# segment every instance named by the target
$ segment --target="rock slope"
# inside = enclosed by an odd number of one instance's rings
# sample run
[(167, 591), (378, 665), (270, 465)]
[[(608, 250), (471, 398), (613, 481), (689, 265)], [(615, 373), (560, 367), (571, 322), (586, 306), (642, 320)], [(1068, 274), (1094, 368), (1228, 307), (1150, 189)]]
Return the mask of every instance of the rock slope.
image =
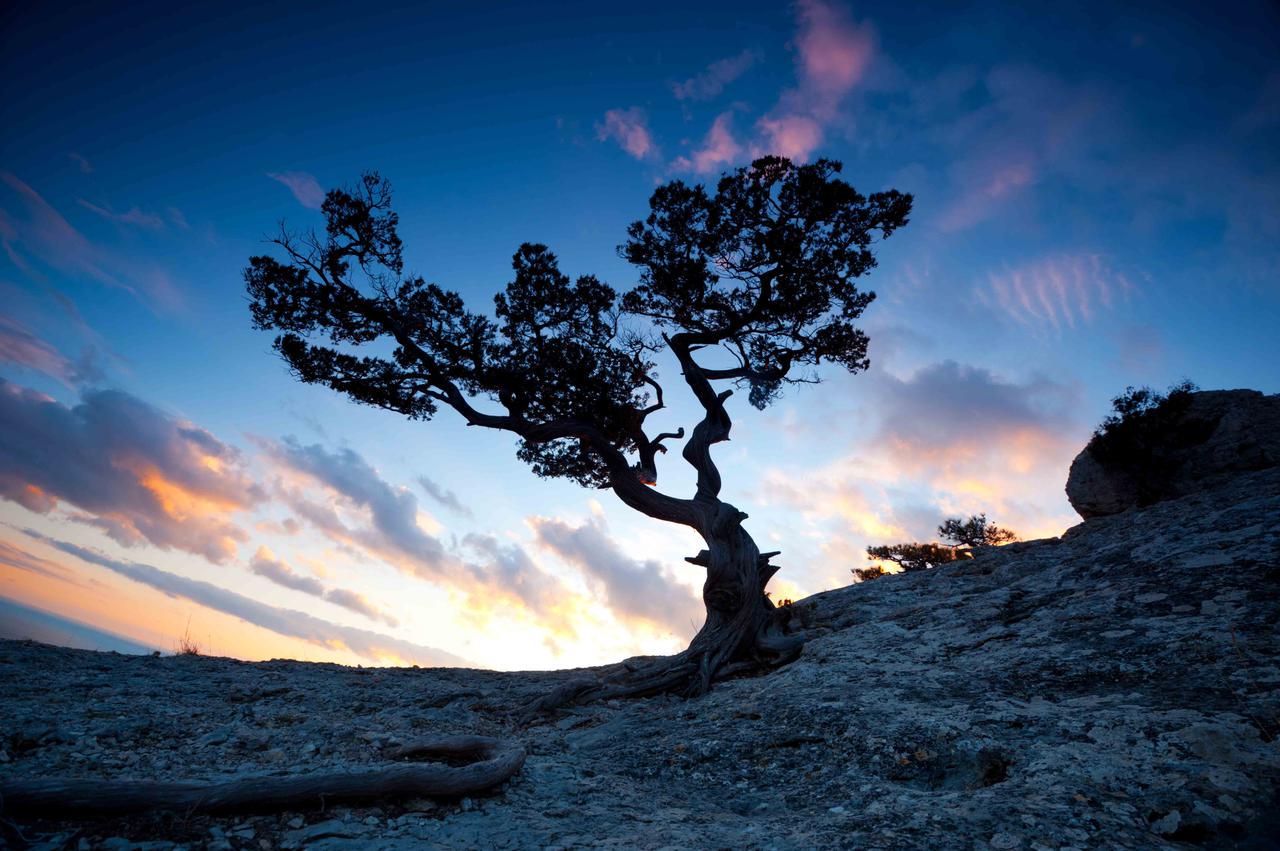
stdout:
[(727, 681), (697, 701), (662, 698), (581, 707), (522, 730), (508, 724), (506, 711), (576, 674), (353, 668), (282, 661), (254, 664), (204, 657), (131, 657), (8, 641), (0, 646), (0, 776), (203, 777), (325, 769), (377, 761), (386, 746), (425, 733), (467, 732), (516, 737), (530, 752), (522, 773), (489, 796), (457, 801), (397, 801), (373, 808), (335, 808), (224, 818), (157, 815), (74, 825), (4, 813), (3, 837), (14, 846), (86, 848), (782, 848), (1276, 848), (1280, 747), (1280, 468), (1241, 475), (1220, 488), (1081, 524), (1061, 537), (983, 551), (972, 561), (827, 592), (794, 604), (812, 637), (801, 660), (771, 675)]

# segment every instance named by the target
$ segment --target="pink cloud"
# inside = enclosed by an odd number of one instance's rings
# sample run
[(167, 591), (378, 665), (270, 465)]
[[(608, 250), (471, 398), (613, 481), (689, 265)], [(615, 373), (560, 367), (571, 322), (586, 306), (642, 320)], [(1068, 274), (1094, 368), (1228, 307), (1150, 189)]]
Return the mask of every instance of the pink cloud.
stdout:
[(861, 79), (874, 53), (875, 41), (873, 29), (867, 24), (854, 24), (844, 9), (816, 0), (801, 0), (799, 7), (800, 30), (796, 39), (799, 62), (803, 71), (802, 84), (832, 100), (837, 100), (849, 92)]
[(625, 110), (612, 109), (605, 112), (604, 121), (596, 126), (597, 138), (601, 141), (613, 139), (629, 154), (637, 159), (644, 159), (657, 151), (650, 131), (647, 126), (647, 118), (644, 111), (636, 106)]
[(977, 294), (984, 303), (1002, 312), (1013, 321), (1036, 330), (1051, 329), (1055, 333), (1092, 322), (1099, 312), (1109, 311), (1118, 300), (1127, 299), (1137, 288), (1129, 276), (1112, 268), (1101, 256), (1094, 254), (1054, 256), (989, 274), (984, 285), (979, 286)]
[(15, 320), (0, 313), (0, 362), (7, 362), (38, 371), (69, 385), (72, 381), (76, 371), (72, 363), (51, 345), (31, 332)]
[(801, 114), (791, 114), (773, 118), (767, 117), (760, 119), (757, 126), (767, 140), (761, 152), (773, 153), (795, 160), (807, 160), (823, 141), (824, 131), (822, 124), (812, 117)]
[(838, 119), (841, 104), (862, 79), (875, 54), (875, 32), (868, 23), (856, 24), (842, 7), (816, 0), (803, 0), (799, 5), (799, 28), (795, 41), (798, 81), (797, 87), (783, 93), (774, 109), (756, 123), (762, 137), (755, 153), (772, 153), (803, 161), (809, 159), (822, 144), (828, 127)]
[(122, 224), (135, 225), (155, 229), (160, 229), (164, 227), (164, 220), (156, 215), (145, 212), (134, 206), (124, 213), (116, 213), (108, 207), (99, 206), (82, 199), (76, 199), (80, 205), (107, 220)]
[(696, 101), (709, 100), (720, 94), (727, 85), (741, 76), (763, 57), (759, 52), (748, 49), (737, 55), (711, 63), (704, 72), (684, 81), (672, 84), (672, 91), (676, 98), (681, 101), (690, 100)]
[(317, 210), (321, 208), (325, 195), (324, 191), (314, 176), (306, 172), (295, 171), (266, 173), (268, 177), (286, 186), (292, 193), (297, 201), (305, 207)]
[[(729, 165), (745, 155), (753, 157), (775, 154), (799, 161), (810, 160), (823, 143), (831, 126), (845, 119), (841, 111), (844, 102), (862, 80), (876, 53), (876, 35), (870, 24), (855, 22), (843, 7), (820, 0), (801, 0), (798, 6), (797, 31), (794, 41), (796, 81), (792, 87), (782, 92), (772, 110), (757, 119), (750, 139), (741, 144), (731, 133), (729, 112), (718, 116), (699, 147), (672, 162), (672, 170), (707, 173)], [(675, 87), (677, 99), (694, 99), (694, 93), (718, 93), (723, 84), (718, 81), (749, 68), (749, 53), (713, 64), (706, 73)]]
[(742, 146), (735, 140), (731, 125), (733, 112), (724, 112), (716, 118), (701, 147), (687, 156), (678, 157), (672, 164), (672, 168), (677, 171), (691, 171), (701, 174), (709, 173), (732, 164), (742, 153)]
[(939, 226), (944, 232), (954, 232), (966, 229), (992, 216), (1008, 201), (1034, 182), (1035, 172), (1029, 163), (1019, 162), (1010, 164), (999, 165), (983, 177), (978, 185), (955, 198), (940, 215)]

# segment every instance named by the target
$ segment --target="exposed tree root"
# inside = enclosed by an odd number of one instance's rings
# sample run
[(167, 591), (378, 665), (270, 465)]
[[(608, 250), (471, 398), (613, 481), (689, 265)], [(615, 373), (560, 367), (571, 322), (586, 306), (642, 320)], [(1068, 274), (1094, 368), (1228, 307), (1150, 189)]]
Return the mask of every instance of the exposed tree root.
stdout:
[(687, 697), (696, 697), (709, 691), (712, 683), (745, 673), (781, 667), (799, 657), (804, 643), (804, 635), (783, 633), (777, 619), (771, 617), (752, 634), (743, 635), (742, 624), (728, 624), (718, 629), (703, 629), (686, 650), (674, 656), (659, 659), (636, 668), (608, 674), (600, 679), (581, 679), (570, 682), (526, 704), (515, 715), (517, 723), (528, 724), (540, 716), (561, 708), (603, 700), (646, 697), (662, 694), (677, 694)]
[(520, 770), (525, 758), (525, 750), (514, 743), (483, 736), (459, 735), (430, 738), (404, 746), (391, 753), (392, 758), (433, 757), (477, 760), (461, 766), (451, 766), (442, 762), (389, 764), (342, 772), (278, 776), (266, 775), (216, 783), (53, 778), (0, 783), (0, 813), (8, 817), (45, 815), (60, 818), (119, 815), (154, 810), (213, 812), (279, 810), (371, 801), (400, 797), (456, 797), (478, 793), (502, 783)]

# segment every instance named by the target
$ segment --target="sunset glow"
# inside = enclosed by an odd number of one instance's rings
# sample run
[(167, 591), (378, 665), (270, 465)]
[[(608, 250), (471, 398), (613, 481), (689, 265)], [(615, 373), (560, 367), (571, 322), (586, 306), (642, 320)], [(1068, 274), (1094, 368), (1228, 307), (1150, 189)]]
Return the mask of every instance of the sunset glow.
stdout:
[[(986, 12), (802, 0), (787, 4), (671, 4), (625, 10), (406, 8), (365, 15), (297, 6), (268, 21), (238, 9), (102, 6), (89, 15), (32, 4), (6, 12), (0, 51), (6, 129), (0, 151), (0, 598), (168, 654), (188, 628), (205, 653), (248, 659), (283, 657), (365, 665), (465, 665), (503, 669), (572, 667), (681, 650), (701, 625), (703, 569), (684, 561), (704, 546), (691, 530), (642, 517), (609, 493), (536, 477), (518, 458), (512, 434), (468, 426), (448, 409), (421, 423), (295, 380), (251, 321), (241, 271), (282, 219), (299, 229), (320, 227), (324, 191), (376, 169), (393, 183), (408, 271), (460, 293), (471, 309), (489, 314), (522, 240), (549, 244), (568, 275), (595, 275), (622, 293), (638, 274), (616, 251), (659, 183), (706, 182), (763, 154), (843, 161), (843, 177), (865, 194), (895, 187), (916, 197), (910, 223), (877, 249), (878, 266), (859, 284), (878, 294), (860, 323), (871, 339), (871, 368), (855, 376), (831, 362), (764, 412), (749, 406), (745, 388), (729, 399), (733, 439), (715, 446), (727, 500), (744, 511), (760, 549), (782, 550), (771, 596), (791, 600), (849, 582), (869, 546), (935, 538), (943, 517), (983, 513), (1026, 538), (1058, 535), (1078, 520), (1062, 492), (1069, 464), (1126, 385), (1280, 388), (1280, 85), (1276, 10), (1259, 4), (1205, 28), (1170, 8), (1062, 10), (1042, 22), (996, 6)], [(689, 431), (701, 415), (672, 357), (657, 364), (667, 393), (657, 432)], [(691, 497), (695, 477), (673, 438), (652, 487)], [(38, 637), (25, 622), (0, 623), (0, 638)]]

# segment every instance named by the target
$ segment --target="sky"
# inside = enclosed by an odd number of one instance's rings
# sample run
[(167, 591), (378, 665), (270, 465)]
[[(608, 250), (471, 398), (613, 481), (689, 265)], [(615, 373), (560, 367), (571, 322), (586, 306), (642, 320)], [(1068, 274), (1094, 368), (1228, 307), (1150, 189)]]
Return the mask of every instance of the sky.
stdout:
[[(511, 275), (511, 254), (525, 240), (549, 244), (568, 275), (593, 274), (625, 291), (638, 277), (616, 251), (655, 187), (668, 180), (707, 181), (762, 154), (841, 160), (845, 178), (864, 193), (892, 188), (915, 194), (912, 222), (880, 247), (879, 266), (862, 283), (879, 295), (864, 316), (872, 368), (855, 376), (824, 366), (821, 385), (794, 388), (764, 413), (732, 398), (733, 440), (717, 447), (726, 499), (744, 511), (760, 548), (782, 551), (772, 593), (789, 599), (848, 584), (870, 545), (932, 539), (942, 518), (982, 512), (1026, 538), (1054, 536), (1079, 521), (1062, 493), (1069, 464), (1124, 387), (1193, 380), (1203, 388), (1280, 389), (1280, 11), (1268, 3), (1178, 4), (881, 4), (803, 3), (655, 3), (602, 12), (599, 4), (368, 4), (358, 12), (348, 4), (8, 4), (0, 12), (0, 619), (0, 634), (85, 646), (172, 651), (185, 633), (214, 655), (517, 669), (577, 666), (681, 649), (701, 624), (700, 569), (682, 561), (702, 547), (693, 532), (636, 515), (608, 493), (536, 478), (516, 457), (512, 436), (468, 428), (454, 416), (416, 423), (295, 381), (250, 319), (241, 270), (278, 226), (316, 227), (324, 191), (376, 169), (393, 183), (407, 266), (486, 312)], [(670, 383), (659, 431), (696, 422), (695, 405)], [(694, 477), (673, 451), (659, 474), (663, 491), (691, 496)]]

